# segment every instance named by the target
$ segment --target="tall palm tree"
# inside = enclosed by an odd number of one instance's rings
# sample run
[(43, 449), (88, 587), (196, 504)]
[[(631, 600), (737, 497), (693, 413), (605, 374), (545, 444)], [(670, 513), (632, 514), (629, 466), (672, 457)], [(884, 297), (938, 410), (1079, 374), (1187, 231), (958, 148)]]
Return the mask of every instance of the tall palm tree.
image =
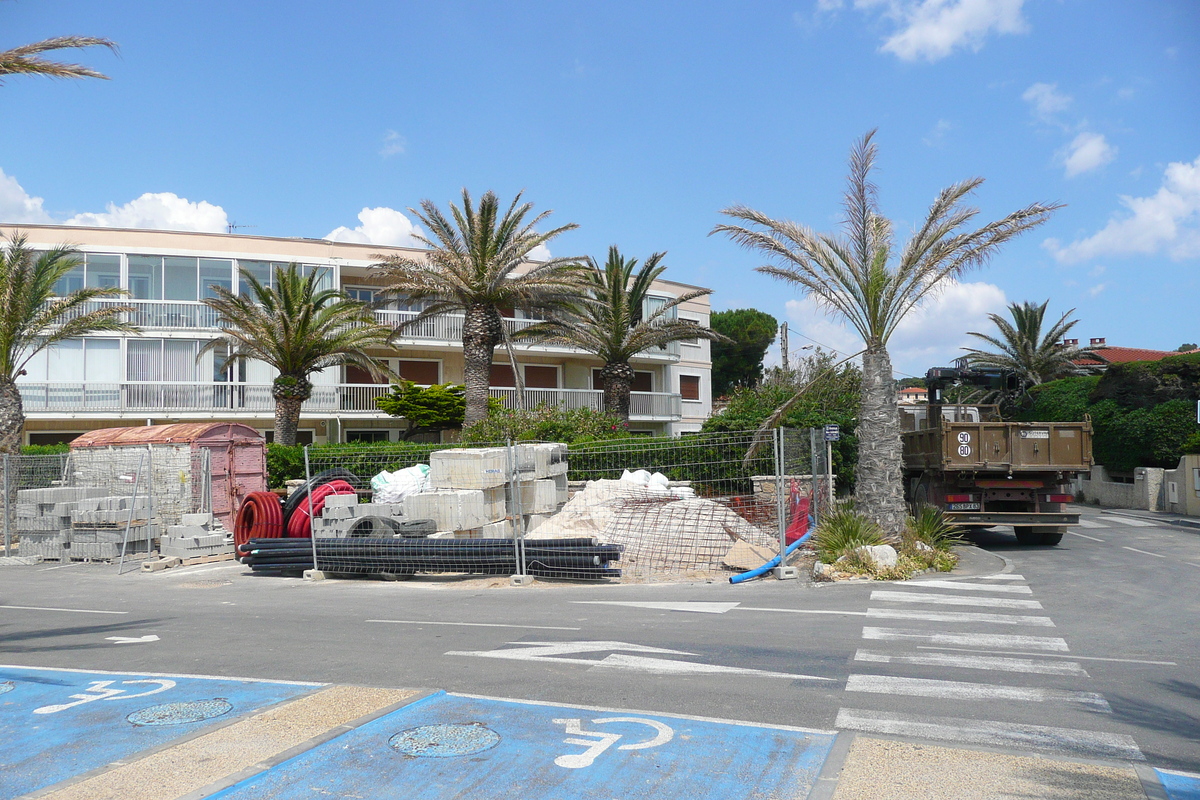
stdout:
[(575, 347), (595, 355), (605, 363), (600, 373), (603, 382), (605, 410), (629, 420), (631, 387), (636, 373), (628, 362), (637, 354), (663, 347), (672, 342), (697, 338), (725, 340), (722, 335), (691, 321), (673, 318), (669, 313), (681, 304), (712, 293), (709, 289), (693, 290), (668, 301), (646, 315), (646, 300), (652, 284), (667, 268), (660, 263), (665, 253), (653, 253), (635, 275), (638, 260), (621, 256), (616, 246), (609, 247), (607, 263), (602, 267), (589, 256), (584, 273), (585, 299), (571, 307), (568, 313), (551, 315), (545, 322), (521, 332), (520, 337)]
[(40, 57), (41, 53), (55, 50), (101, 46), (116, 52), (118, 46), (108, 39), (93, 37), (71, 36), (63, 36), (49, 39), (0, 52), (0, 84), (3, 76), (17, 74), (33, 74), (61, 78), (94, 78), (107, 79), (106, 75), (82, 65), (53, 61)]
[(991, 367), (1010, 371), (1016, 375), (1022, 390), (1041, 383), (1081, 372), (1074, 361), (1087, 351), (1063, 344), (1064, 337), (1079, 321), (1068, 319), (1075, 309), (1068, 311), (1043, 334), (1044, 319), (1049, 300), (1039, 306), (1030, 301), (1009, 304), (1008, 308), (1012, 322), (995, 313), (987, 315), (999, 331), (999, 337), (972, 331), (967, 333), (994, 347), (996, 353), (966, 347), (968, 361), (973, 366)]
[(85, 287), (62, 297), (56, 296), (55, 285), (82, 261), (73, 246), (61, 245), (40, 253), (30, 249), (25, 235), (14, 232), (0, 251), (0, 453), (19, 453), (25, 421), (21, 396), (16, 381), (36, 354), (59, 342), (93, 333), (140, 333), (140, 329), (123, 321), (120, 315), (130, 308), (114, 305), (89, 309), (89, 304), (98, 299), (120, 296), (125, 292), (118, 288)]
[(348, 298), (336, 289), (318, 289), (319, 274), (315, 269), (306, 278), (295, 263), (275, 269), (273, 285), (263, 285), (247, 269), (240, 270), (241, 280), (250, 290), (248, 294), (237, 295), (222, 286), (211, 287), (218, 296), (202, 301), (218, 313), (224, 331), (220, 337), (207, 343), (201, 353), (227, 347), (226, 365), (240, 358), (256, 359), (270, 365), (280, 373), (273, 381), (272, 394), (275, 400), (275, 442), (285, 445), (295, 445), (301, 405), (312, 395), (311, 374), (329, 366), (350, 365), (361, 367), (377, 378), (399, 378), (380, 360), (366, 351), (387, 346), (393, 329), (377, 323), (369, 305)]
[(857, 506), (892, 535), (898, 535), (904, 520), (899, 426), (896, 387), (887, 346), (891, 336), (905, 316), (944, 284), (987, 262), (1005, 242), (1045, 221), (1058, 206), (1034, 204), (972, 231), (966, 228), (979, 212), (963, 202), (984, 181), (976, 177), (943, 189), (922, 222), (898, 253), (894, 245), (892, 224), (880, 211), (871, 173), (877, 151), (871, 130), (852, 149), (841, 234), (819, 234), (798, 223), (773, 218), (745, 206), (730, 207), (722, 212), (745, 225), (724, 224), (714, 227), (745, 247), (764, 253), (772, 261), (756, 270), (793, 284), (813, 297), (826, 311), (848, 323), (864, 340), (862, 398), (857, 432), (860, 446), (856, 485)]
[[(502, 216), (499, 198), (491, 191), (484, 193), (476, 207), (465, 187), (462, 192), (462, 208), (450, 203), (451, 221), (429, 200), (422, 201), (420, 211), (409, 208), (431, 233), (415, 235), (418, 241), (429, 248), (421, 258), (394, 254), (373, 265), (388, 283), (388, 293), (425, 304), (418, 316), (398, 326), (396, 334), (433, 316), (459, 312), (464, 314), (462, 337), (466, 402), (465, 427), (487, 417), (490, 369), (495, 348), (503, 342), (511, 348), (499, 308), (518, 308), (542, 314), (578, 299), (581, 285), (577, 258), (552, 258), (518, 273), (518, 268), (529, 265), (531, 251), (578, 225), (568, 224), (540, 233), (534, 229), (553, 212), (547, 210), (526, 221), (533, 204), (523, 203), (519, 192)], [(519, 371), (514, 363), (514, 377), (521, 388)]]

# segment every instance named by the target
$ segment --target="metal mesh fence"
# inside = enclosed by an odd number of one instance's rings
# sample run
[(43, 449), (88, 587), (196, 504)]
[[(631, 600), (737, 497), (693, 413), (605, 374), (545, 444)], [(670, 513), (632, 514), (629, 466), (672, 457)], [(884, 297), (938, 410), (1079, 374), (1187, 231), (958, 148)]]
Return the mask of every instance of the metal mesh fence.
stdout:
[(780, 432), (750, 454), (753, 433), (698, 434), (677, 438), (638, 438), (571, 446), (548, 443), (497, 443), (490, 446), (402, 445), (366, 448), (351, 453), (314, 446), (305, 449), (306, 481), (283, 505), (283, 537), (273, 542), (259, 537), (242, 546), (241, 554), (255, 569), (296, 571), (313, 567), (330, 572), (401, 576), (441, 572), (581, 579), (616, 578), (639, 580), (741, 571), (757, 567), (779, 554), (781, 544), (802, 534), (813, 498), (811, 436), (808, 431)]

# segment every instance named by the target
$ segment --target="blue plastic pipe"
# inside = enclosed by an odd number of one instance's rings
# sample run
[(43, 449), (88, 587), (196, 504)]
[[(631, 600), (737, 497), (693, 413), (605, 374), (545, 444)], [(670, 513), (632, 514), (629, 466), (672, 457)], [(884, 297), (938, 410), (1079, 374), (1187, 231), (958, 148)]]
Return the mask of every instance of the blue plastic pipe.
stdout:
[[(780, 563), (780, 556), (776, 556), (763, 565), (759, 567), (746, 572), (729, 578), (730, 584), (736, 584), (757, 578), (777, 567)], [(814, 529), (812, 516), (809, 516), (809, 530), (802, 536), (794, 542), (786, 547), (784, 555), (789, 556), (812, 535)]]

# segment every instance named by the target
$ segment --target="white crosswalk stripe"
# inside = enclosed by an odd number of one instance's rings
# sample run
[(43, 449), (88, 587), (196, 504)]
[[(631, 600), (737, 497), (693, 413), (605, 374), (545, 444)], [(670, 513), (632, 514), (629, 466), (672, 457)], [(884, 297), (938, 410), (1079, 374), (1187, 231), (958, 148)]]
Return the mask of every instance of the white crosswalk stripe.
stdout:
[(859, 649), (855, 655), (855, 660), (865, 662), (906, 664), (1036, 674), (1069, 675), (1090, 677), (1078, 662), (1068, 661), (1042, 661), (1026, 658), (965, 655), (931, 652), (919, 654), (898, 655), (863, 649)]
[(870, 600), (918, 604), (924, 604), (1023, 609), (1043, 609), (1042, 603), (1035, 600), (954, 595), (921, 592), (877, 590), (871, 593)]
[(1109, 522), (1114, 522), (1133, 527), (1154, 527), (1155, 523), (1151, 521), (1129, 517), (1113, 515), (1106, 517)]
[(931, 588), (979, 592), (991, 592), (1015, 594), (1032, 594), (1031, 587), (1005, 584), (983, 584), (944, 580), (930, 580), (926, 581), (912, 581), (908, 585), (920, 588)]
[(1050, 617), (973, 612), (930, 611), (903, 609), (890, 609), (870, 607), (867, 611), (868, 618), (910, 620), (961, 623), (981, 623), (1019, 625), (1042, 627), (1055, 627)]
[[(938, 580), (916, 581), (871, 592), (866, 615), (871, 621), (896, 620), (906, 627), (863, 626), (862, 638), (876, 645), (858, 649), (853, 657), (860, 670), (848, 675), (845, 690), (858, 707), (874, 696), (889, 709), (914, 707), (920, 714), (858, 708), (840, 708), (835, 725), (839, 729), (1111, 759), (1144, 760), (1136, 743), (1130, 736), (1100, 731), (934, 715), (942, 702), (947, 710), (968, 707), (979, 709), (1002, 708), (1005, 715), (1039, 720), (1033, 710), (1040, 704), (1060, 704), (1102, 714), (1113, 713), (1104, 695), (1068, 687), (1027, 685), (1038, 676), (1056, 676), (1058, 681), (1090, 678), (1078, 661), (1052, 659), (1051, 654), (1070, 652), (1066, 639), (1059, 637), (987, 632), (999, 625), (1041, 628), (1056, 627), (1051, 617), (1021, 613), (1044, 608), (1036, 599), (1012, 596), (1033, 594), (1021, 575), (981, 576), (970, 581)], [(987, 672), (987, 682), (955, 679), (983, 676)], [(1109, 527), (1098, 523), (1084, 527)], [(960, 610), (963, 606), (982, 610)]]
[(838, 729), (998, 747), (1011, 747), (1085, 757), (1144, 761), (1144, 757), (1134, 740), (1130, 736), (1103, 732), (960, 718), (901, 714), (844, 708), (839, 711), (835, 724)]
[(1111, 713), (1111, 708), (1102, 695), (1096, 693), (959, 681), (876, 675), (851, 674), (847, 680), (846, 691), (892, 695), (902, 695), (961, 700), (997, 700), (1035, 702), (1055, 702), (1076, 703), (1086, 706), (1091, 710)]
[(1079, 523), (1081, 527), (1095, 529), (1104, 529), (1111, 526), (1089, 519), (1081, 517)]

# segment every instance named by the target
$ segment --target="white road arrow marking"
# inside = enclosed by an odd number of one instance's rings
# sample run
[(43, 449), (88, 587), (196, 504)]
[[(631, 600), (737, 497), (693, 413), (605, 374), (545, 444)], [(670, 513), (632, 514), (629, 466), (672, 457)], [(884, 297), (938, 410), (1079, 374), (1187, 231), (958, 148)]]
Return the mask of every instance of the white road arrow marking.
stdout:
[(159, 636), (151, 634), (140, 637), (126, 637), (118, 636), (106, 637), (106, 641), (111, 641), (117, 644), (144, 643), (159, 641)]
[[(510, 642), (517, 647), (487, 651), (450, 651), (445, 655), (454, 655), (516, 660), (580, 664), (602, 669), (616, 669), (657, 674), (718, 674), (828, 681), (835, 680), (823, 677), (708, 664), (627, 654), (628, 653), (693, 656), (697, 654), (686, 652), (619, 642), (606, 641), (602, 642), (574, 642), (556, 643)], [(606, 652), (610, 653), (604, 659), (568, 658), (561, 656)]]
[(739, 606), (739, 602), (674, 602), (652, 601), (643, 602), (635, 601), (571, 601), (576, 604), (589, 604), (608, 605), (658, 610), (691, 612), (715, 614), (722, 614)]

